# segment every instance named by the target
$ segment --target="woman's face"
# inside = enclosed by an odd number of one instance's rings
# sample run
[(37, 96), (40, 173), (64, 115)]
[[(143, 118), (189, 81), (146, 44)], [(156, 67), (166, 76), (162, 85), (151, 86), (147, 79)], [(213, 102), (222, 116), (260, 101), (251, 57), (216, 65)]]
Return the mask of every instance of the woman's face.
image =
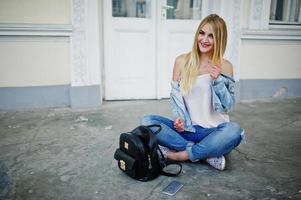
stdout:
[(211, 25), (207, 23), (201, 29), (198, 36), (198, 46), (201, 53), (211, 53), (211, 51), (213, 51), (214, 40), (213, 37), (213, 30)]

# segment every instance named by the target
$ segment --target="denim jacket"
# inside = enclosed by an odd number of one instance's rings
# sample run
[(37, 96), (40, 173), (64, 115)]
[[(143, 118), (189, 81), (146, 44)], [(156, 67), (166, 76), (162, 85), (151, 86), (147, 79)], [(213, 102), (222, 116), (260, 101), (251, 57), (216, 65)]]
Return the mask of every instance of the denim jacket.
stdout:
[[(216, 112), (223, 113), (229, 113), (235, 103), (234, 88), (234, 84), (235, 82), (233, 78), (222, 74), (215, 80), (212, 80), (211, 84), (212, 98), (212, 104), (213, 108)], [(172, 110), (174, 117), (180, 117), (184, 121), (185, 127), (184, 126), (185, 131), (195, 132), (195, 128), (193, 127), (191, 119), (186, 107), (184, 99), (180, 91), (180, 83), (177, 81), (171, 81), (171, 90), (170, 99)]]

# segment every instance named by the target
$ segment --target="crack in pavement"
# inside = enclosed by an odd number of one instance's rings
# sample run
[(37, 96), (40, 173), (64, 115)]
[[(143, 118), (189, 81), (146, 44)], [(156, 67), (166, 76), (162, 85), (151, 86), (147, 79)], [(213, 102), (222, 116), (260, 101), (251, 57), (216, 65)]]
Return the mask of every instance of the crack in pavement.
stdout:
[(244, 158), (249, 161), (253, 161), (263, 163), (274, 163), (276, 162), (264, 161), (257, 159), (253, 158), (249, 158), (248, 154), (240, 151), (241, 150), (235, 149), (233, 149), (239, 153), (239, 154), (243, 155)]

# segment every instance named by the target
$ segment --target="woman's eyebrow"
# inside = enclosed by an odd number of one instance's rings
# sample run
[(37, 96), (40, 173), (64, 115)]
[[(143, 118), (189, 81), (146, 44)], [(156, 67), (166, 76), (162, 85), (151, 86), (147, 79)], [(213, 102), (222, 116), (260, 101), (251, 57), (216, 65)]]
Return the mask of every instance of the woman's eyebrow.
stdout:
[(204, 31), (202, 28), (199, 32), (207, 33), (209, 35), (213, 35), (213, 33)]

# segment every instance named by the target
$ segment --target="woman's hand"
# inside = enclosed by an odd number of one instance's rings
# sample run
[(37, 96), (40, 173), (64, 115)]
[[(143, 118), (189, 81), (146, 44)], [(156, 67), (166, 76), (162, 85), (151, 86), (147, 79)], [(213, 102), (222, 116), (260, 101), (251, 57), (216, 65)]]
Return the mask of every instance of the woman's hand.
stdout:
[(182, 119), (181, 118), (177, 118), (174, 122), (174, 128), (179, 132), (183, 132), (184, 130), (184, 123)]
[(217, 66), (212, 66), (210, 70), (210, 75), (213, 80), (217, 79), (218, 77), (221, 73), (221, 68)]

